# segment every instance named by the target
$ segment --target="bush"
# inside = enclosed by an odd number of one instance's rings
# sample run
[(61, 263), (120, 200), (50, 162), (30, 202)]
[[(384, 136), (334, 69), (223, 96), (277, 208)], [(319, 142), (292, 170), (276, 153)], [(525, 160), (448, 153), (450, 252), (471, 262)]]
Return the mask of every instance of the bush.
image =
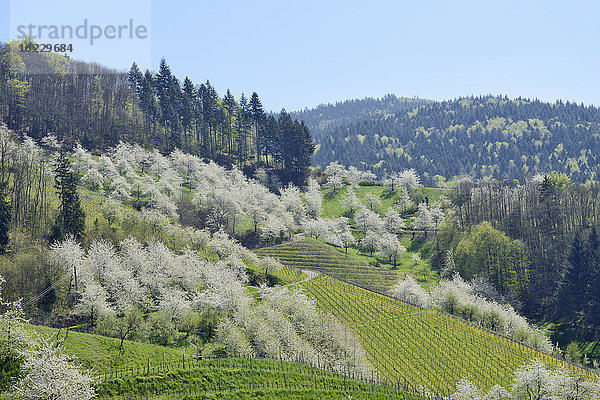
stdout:
[(565, 350), (565, 357), (566, 359), (571, 361), (578, 362), (581, 360), (582, 355), (576, 342), (572, 342), (567, 345), (567, 346)]
[(150, 343), (164, 346), (168, 346), (172, 344), (173, 340), (176, 336), (175, 326), (171, 319), (162, 312), (154, 312), (156, 313), (149, 314), (147, 318), (147, 328), (149, 332), (148, 339)]

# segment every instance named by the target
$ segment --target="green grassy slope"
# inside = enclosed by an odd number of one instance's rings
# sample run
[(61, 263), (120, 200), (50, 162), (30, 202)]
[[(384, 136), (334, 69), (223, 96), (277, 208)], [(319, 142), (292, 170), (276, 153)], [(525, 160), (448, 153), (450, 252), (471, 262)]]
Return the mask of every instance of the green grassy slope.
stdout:
[[(103, 336), (73, 331), (60, 330), (43, 326), (31, 326), (38, 332), (46, 336), (54, 336), (64, 340), (63, 345), (66, 353), (73, 356), (85, 367), (94, 371), (98, 375), (104, 376), (112, 371), (123, 370), (140, 367), (149, 363), (153, 367), (162, 363), (164, 355), (165, 362), (180, 362), (187, 352), (186, 349), (178, 349), (124, 340), (123, 353), (119, 351), (120, 340)], [(189, 352), (193, 351), (190, 347)]]
[(377, 378), (371, 383), (372, 377), (345, 376), (337, 372), (304, 364), (265, 359), (247, 359), (231, 358), (196, 360), (193, 348), (177, 349), (129, 341), (125, 341), (123, 354), (119, 352), (119, 340), (98, 335), (69, 331), (65, 340), (66, 331), (40, 326), (30, 326), (45, 336), (54, 336), (63, 339), (64, 352), (73, 356), (86, 368), (91, 369), (99, 380), (97, 391), (100, 398), (126, 399), (139, 396), (155, 399), (245, 399), (250, 398), (273, 399), (347, 399), (350, 395), (354, 399), (390, 399), (395, 398), (420, 399), (420, 396), (407, 394), (403, 382), (400, 386), (378, 384)]
[(515, 370), (533, 358), (538, 358), (550, 366), (563, 366), (581, 373), (585, 371), (517, 343), (473, 326), (435, 310), (422, 309), (326, 276), (321, 276), (302, 284), (306, 291), (317, 303), (320, 308), (335, 315), (351, 327), (358, 333), (371, 361), (384, 377), (394, 381), (405, 380), (415, 387), (423, 386), (440, 395), (447, 395), (454, 391), (458, 382), (467, 377), (481, 388), (488, 389), (495, 384), (501, 384), (507, 387), (511, 385)]
[[(398, 190), (393, 193), (388, 193), (390, 187), (384, 186), (360, 186), (356, 188), (356, 195), (360, 202), (364, 201), (366, 193), (370, 193), (377, 196), (381, 202), (380, 210), (382, 214), (390, 207), (395, 205), (398, 199)], [(335, 192), (331, 189), (322, 190), (323, 196), (323, 202), (322, 206), (323, 210), (321, 217), (336, 218), (342, 216), (344, 210), (340, 204), (343, 195), (347, 189), (343, 188)], [(415, 188), (411, 192), (414, 198), (425, 200), (426, 196), (431, 204), (438, 200), (440, 196), (444, 195), (448, 196), (452, 191), (448, 189), (438, 188)], [(414, 206), (406, 211), (408, 215), (412, 215), (415, 210)]]

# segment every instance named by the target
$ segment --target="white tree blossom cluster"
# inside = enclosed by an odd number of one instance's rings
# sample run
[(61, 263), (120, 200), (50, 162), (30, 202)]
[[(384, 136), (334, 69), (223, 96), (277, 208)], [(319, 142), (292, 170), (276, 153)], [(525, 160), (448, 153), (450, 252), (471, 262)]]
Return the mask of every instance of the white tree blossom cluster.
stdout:
[(294, 230), (307, 212), (315, 214), (320, 208), (319, 200), (303, 203), (298, 187), (289, 186), (281, 190), (281, 197), (272, 193), (264, 186), (254, 180), (248, 179), (236, 167), (228, 170), (211, 161), (206, 163), (198, 157), (176, 150), (166, 157), (156, 150), (148, 151), (136, 145), (121, 142), (107, 155), (103, 155), (98, 158), (92, 157), (82, 146), (77, 146), (74, 152), (76, 170), (83, 172), (82, 181), (89, 189), (99, 191), (111, 198), (120, 201), (138, 201), (142, 198), (148, 199), (147, 206), (167, 216), (174, 221), (178, 220), (177, 201), (185, 190), (197, 189), (193, 201), (207, 217), (206, 222), (211, 231), (226, 230), (234, 234), (244, 221), (250, 221), (256, 230), (260, 229), (262, 236), (268, 239), (281, 237)]
[(24, 361), (21, 367), (22, 371), (26, 371), (24, 376), (13, 386), (12, 391), (19, 399), (45, 399), (68, 400), (87, 400), (96, 397), (96, 392), (93, 385), (95, 380), (90, 373), (74, 363), (74, 359), (63, 353), (62, 347), (54, 342), (40, 336), (34, 341), (30, 342), (29, 348), (24, 355)]
[(338, 246), (348, 247), (356, 242), (350, 228), (348, 218), (344, 217), (334, 218), (322, 218), (320, 217), (315, 219), (308, 219), (303, 222), (303, 226), (306, 232), (317, 239), (321, 239), (328, 243)]
[(204, 254), (214, 256), (222, 260), (233, 255), (241, 259), (247, 264), (257, 264), (261, 262), (255, 254), (238, 243), (226, 233), (221, 231), (212, 234), (206, 230), (200, 230), (187, 227), (185, 228), (173, 223), (168, 217), (158, 211), (145, 209), (138, 213), (114, 200), (110, 199), (103, 204), (101, 211), (103, 215), (108, 221), (121, 227), (126, 235), (135, 238), (142, 243), (153, 241), (160, 241), (166, 244), (169, 248), (180, 251), (188, 249)]
[(420, 203), (417, 208), (417, 211), (414, 217), (414, 229), (423, 230), (426, 232), (432, 230), (437, 230), (445, 215), (443, 209), (439, 204), (435, 204), (431, 207), (428, 207), (426, 203)]
[(66, 273), (73, 276), (77, 275), (78, 287), (81, 297), (77, 307), (78, 311), (94, 320), (101, 316), (116, 312), (121, 313), (135, 307), (147, 310), (159, 309), (174, 320), (178, 320), (189, 309), (199, 310), (207, 306), (217, 310), (230, 310), (237, 298), (243, 296), (243, 285), (246, 281), (245, 266), (244, 262), (234, 254), (222, 261), (214, 262), (208, 261), (190, 249), (179, 254), (170, 251), (162, 242), (150, 242), (146, 247), (132, 238), (128, 238), (119, 244), (119, 249), (104, 241), (93, 242), (86, 253), (72, 238), (52, 245), (52, 253), (58, 264), (63, 267)]
[(337, 162), (332, 162), (326, 167), (325, 172), (328, 178), (325, 185), (332, 188), (335, 192), (346, 185), (353, 187), (358, 186), (360, 181), (365, 180), (371, 180), (375, 179), (375, 175), (369, 171), (362, 171), (353, 166), (346, 169), (345, 167)]
[(366, 354), (354, 333), (332, 316), (323, 314), (317, 309), (313, 301), (299, 291), (291, 291), (286, 288), (275, 288), (264, 291), (261, 303), (255, 304), (245, 301), (237, 303), (236, 308), (231, 317), (223, 320), (218, 327), (218, 337), (228, 354), (235, 355), (281, 358), (287, 360), (301, 359), (314, 365), (326, 366), (340, 371), (353, 370), (366, 376), (373, 370), (366, 358)]
[(475, 384), (467, 380), (463, 380), (458, 384), (456, 392), (450, 396), (450, 400), (560, 400), (564, 399), (581, 400), (592, 400), (600, 398), (600, 383), (583, 380), (582, 376), (573, 374), (569, 371), (559, 368), (554, 370), (550, 369), (540, 360), (532, 360), (529, 364), (525, 365), (516, 371), (514, 381), (510, 391), (499, 385), (495, 385), (486, 393), (478, 388)]
[(420, 185), (420, 178), (416, 171), (412, 168), (399, 172), (393, 172), (389, 174), (384, 181), (385, 185), (389, 186), (393, 192), (397, 186), (408, 190), (416, 188)]
[(90, 373), (75, 365), (72, 358), (63, 354), (61, 345), (49, 340), (25, 328), (25, 322), (22, 318), (22, 311), (19, 303), (6, 303), (2, 301), (2, 289), (3, 279), (0, 275), (0, 309), (4, 310), (0, 314), (0, 350), (2, 359), (21, 359), (20, 376), (11, 387), (9, 394), (22, 399), (88, 400), (95, 397), (94, 379)]
[(392, 295), (401, 300), (423, 307), (428, 307), (440, 309), (451, 314), (456, 315), (530, 346), (540, 351), (550, 354), (555, 351), (549, 339), (536, 328), (530, 325), (525, 318), (519, 315), (511, 305), (497, 302), (483, 297), (477, 294), (477, 290), (472, 283), (465, 281), (456, 273), (452, 280), (443, 280), (437, 285), (426, 291), (410, 276), (399, 282), (392, 290)]
[(400, 213), (391, 207), (386, 212), (384, 218), (381, 218), (378, 212), (363, 206), (357, 210), (354, 220), (357, 228), (364, 233), (359, 245), (362, 251), (372, 253), (376, 251), (381, 255), (396, 263), (406, 250), (400, 243), (397, 235), (401, 230), (405, 228), (405, 221), (401, 218)]
[(308, 183), (308, 187), (304, 197), (305, 200), (307, 216), (312, 218), (316, 217), (321, 214), (322, 208), (323, 197), (320, 191), (321, 189), (319, 183), (313, 179), (309, 179)]

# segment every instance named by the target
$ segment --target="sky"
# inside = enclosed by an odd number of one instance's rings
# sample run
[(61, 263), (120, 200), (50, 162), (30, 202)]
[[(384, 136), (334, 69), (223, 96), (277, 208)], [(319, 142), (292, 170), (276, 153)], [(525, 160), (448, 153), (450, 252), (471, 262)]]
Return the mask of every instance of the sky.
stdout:
[(146, 27), (145, 37), (135, 38), (123, 37), (119, 39), (98, 38), (92, 46), (88, 40), (45, 40), (50, 43), (74, 43), (74, 56), (126, 71), (134, 60), (141, 66), (156, 71), (161, 58), (165, 58), (173, 73), (181, 79), (188, 75), (196, 85), (209, 79), (221, 96), (229, 87), (236, 96), (257, 92), (267, 110), (278, 111), (282, 108), (291, 111), (352, 98), (379, 97), (392, 92), (398, 96), (443, 100), (472, 95), (499, 94), (552, 101), (559, 99), (600, 106), (600, 1), (414, 1), (336, 1), (198, 1), (104, 0), (100, 2), (53, 0), (0, 0), (0, 41), (7, 41), (18, 36), (17, 26), (33, 23), (37, 26), (56, 24), (82, 25), (84, 20), (103, 29), (119, 24)]

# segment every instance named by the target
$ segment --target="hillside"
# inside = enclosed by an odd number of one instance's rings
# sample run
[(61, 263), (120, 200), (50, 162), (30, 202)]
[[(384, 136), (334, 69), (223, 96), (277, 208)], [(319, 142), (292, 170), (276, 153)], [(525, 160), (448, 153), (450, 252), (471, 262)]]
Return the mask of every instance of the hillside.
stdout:
[(393, 171), (414, 168), (424, 175), (423, 183), (430, 185), (439, 182), (438, 175), (447, 179), (465, 173), (477, 178), (488, 176), (496, 178), (518, 179), (552, 171), (564, 172), (575, 181), (597, 180), (600, 172), (600, 160), (597, 153), (600, 148), (600, 112), (599, 108), (566, 102), (546, 103), (536, 100), (483, 96), (428, 103), (416, 109), (390, 112), (384, 106), (376, 112), (364, 105), (364, 116), (354, 121), (319, 129), (338, 113), (336, 107), (325, 108), (318, 118), (309, 119), (309, 127), (314, 131), (317, 149), (313, 157), (314, 163), (324, 167), (334, 161), (370, 170), (381, 176)]
[(195, 357), (196, 351), (193, 347), (176, 349), (130, 341), (126, 342), (124, 354), (118, 351), (119, 340), (107, 337), (73, 331), (58, 330), (34, 325), (35, 330), (46, 335), (57, 335), (63, 339), (62, 344), (66, 353), (76, 357), (77, 361), (92, 371), (99, 379), (97, 390), (100, 399), (122, 399), (140, 396), (156, 399), (169, 398), (192, 398), (196, 399), (211, 398), (211, 394), (218, 395), (220, 399), (255, 397), (270, 399), (292, 398), (303, 399), (331, 399), (347, 396), (360, 399), (384, 399), (393, 398), (420, 399), (420, 396), (408, 394), (414, 388), (383, 385), (376, 380), (371, 383), (372, 376), (350, 376), (348, 372), (333, 371), (324, 366), (310, 365), (302, 362), (300, 353), (295, 362), (255, 358), (229, 358), (199, 359)]
[(410, 111), (423, 105), (430, 104), (432, 101), (426, 99), (397, 97), (392, 94), (388, 94), (381, 98), (369, 98), (341, 101), (334, 104), (323, 104), (311, 109), (305, 108), (304, 110), (291, 113), (293, 117), (304, 121), (310, 127), (311, 131), (315, 137), (321, 137), (332, 129), (366, 119), (375, 119), (389, 115)]
[(291, 182), (300, 185), (304, 183), (314, 148), (311, 135), (305, 124), (292, 118), (284, 109), (278, 115), (267, 115), (258, 94), (254, 92), (235, 98), (228, 88), (221, 96), (209, 80), (198, 85), (187, 76), (178, 78), (172, 71), (165, 59), (161, 60), (157, 71), (141, 71), (135, 62), (127, 73), (93, 63), (72, 59), (63, 54), (19, 51), (21, 46), (38, 46), (29, 38), (0, 44), (0, 121), (9, 128), (37, 140), (53, 136), (70, 149), (79, 144), (98, 155), (124, 140), (167, 153), (177, 149), (215, 161), (223, 165), (235, 165), (252, 173), (264, 165), (278, 181)]
[(255, 252), (260, 255), (274, 257), (288, 267), (299, 269), (307, 268), (313, 270), (322, 271), (362, 285), (384, 291), (389, 290), (397, 281), (399, 277), (398, 271), (393, 271), (386, 268), (374, 266), (366, 262), (326, 247), (313, 240), (305, 239), (304, 240), (260, 249)]
[[(514, 341), (489, 332), (434, 310), (423, 309), (325, 276), (305, 282), (303, 286), (320, 308), (337, 316), (358, 332), (370, 360), (386, 379), (393, 381), (404, 380), (417, 387), (421, 386), (438, 395), (448, 395), (452, 393), (461, 379), (468, 379), (481, 388), (488, 389), (497, 384), (509, 387), (515, 371), (535, 357), (551, 367), (559, 366), (586, 374), (581, 368), (568, 365), (563, 361), (549, 356)], [(588, 378), (596, 379), (595, 375), (587, 373)]]

